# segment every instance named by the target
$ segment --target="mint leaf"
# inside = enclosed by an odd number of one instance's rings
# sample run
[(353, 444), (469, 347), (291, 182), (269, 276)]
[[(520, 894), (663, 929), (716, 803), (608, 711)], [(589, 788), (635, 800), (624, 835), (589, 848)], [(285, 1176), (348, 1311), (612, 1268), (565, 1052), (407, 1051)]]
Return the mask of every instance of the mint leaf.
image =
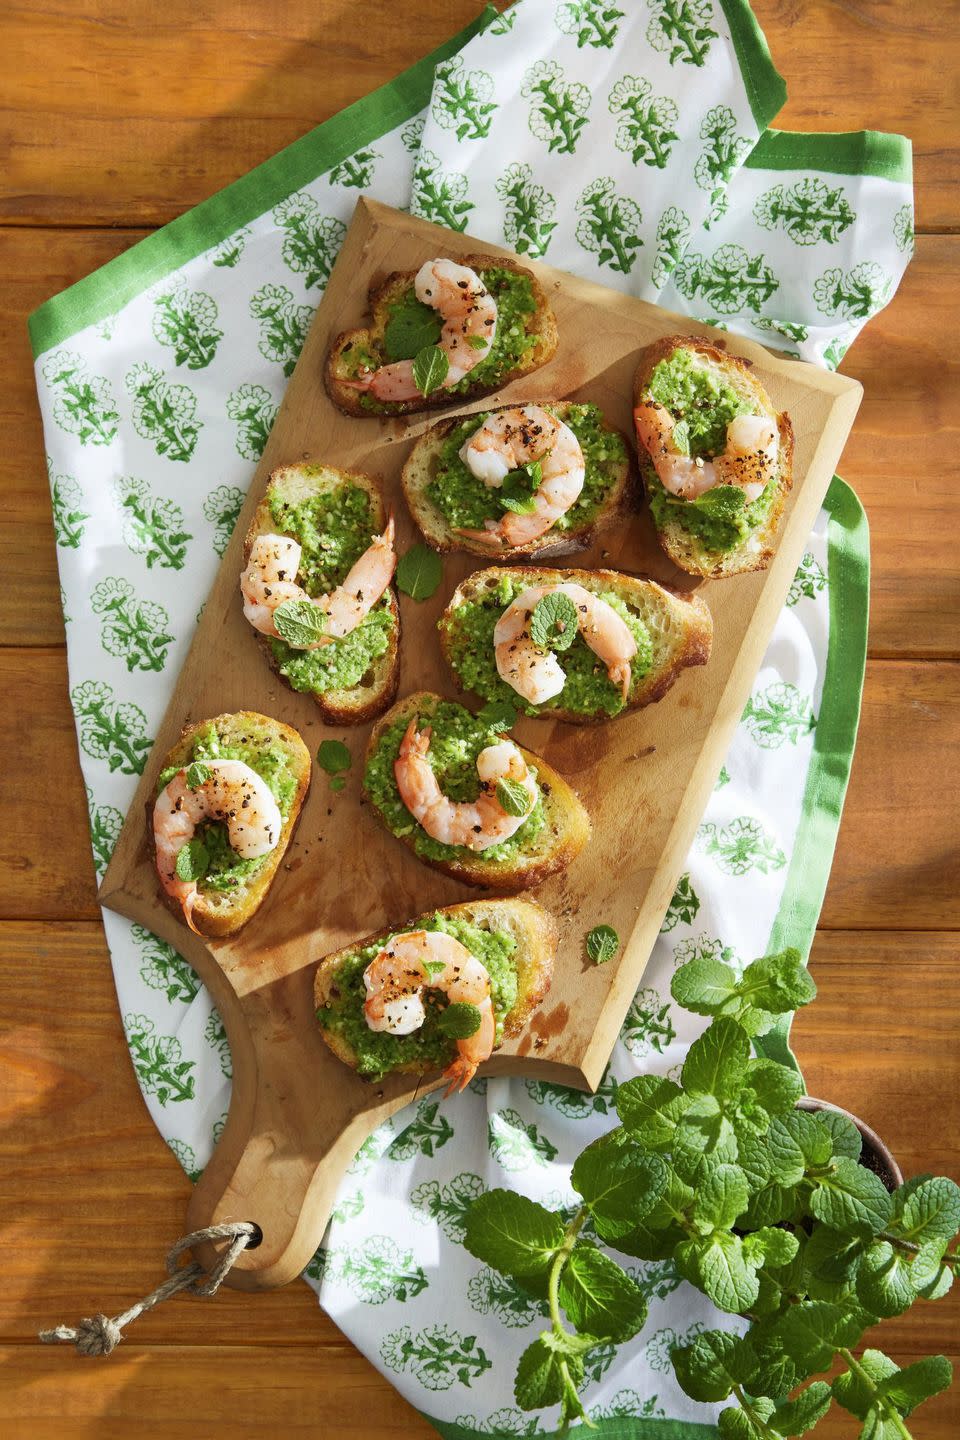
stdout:
[(393, 362), (414, 358), (424, 348), (434, 346), (439, 339), (443, 324), (443, 318), (437, 310), (420, 302), (411, 292), (389, 307), (389, 316), (384, 331), (384, 350), (388, 361)]
[(863, 1256), (856, 1275), (856, 1293), (860, 1303), (878, 1317), (887, 1318), (901, 1314), (917, 1299), (917, 1289), (914, 1282), (908, 1257), (893, 1247), (889, 1242), (883, 1241), (870, 1246)]
[(343, 742), (336, 740), (323, 740), (319, 746), (316, 759), (319, 767), (331, 775), (350, 770), (352, 763), (352, 756), (350, 750)]
[(194, 838), (181, 847), (176, 857), (175, 870), (177, 877), (182, 881), (189, 883), (197, 883), (203, 879), (209, 867), (210, 859), (208, 850), (200, 838)]
[(427, 397), (443, 386), (449, 370), (449, 360), (444, 350), (438, 344), (428, 344), (418, 351), (413, 361), (413, 381), (422, 396)]
[(551, 591), (541, 597), (534, 607), (529, 624), (529, 635), (534, 645), (541, 649), (562, 652), (569, 648), (578, 633), (578, 615), (576, 607), (570, 597), (564, 591)]
[(803, 1083), (797, 1072), (776, 1061), (762, 1059), (750, 1061), (747, 1066), (743, 1096), (749, 1095), (768, 1116), (783, 1115), (792, 1112), (797, 1101), (803, 1093)]
[(891, 1401), (903, 1415), (908, 1415), (920, 1404), (947, 1389), (952, 1382), (953, 1368), (947, 1357), (940, 1355), (924, 1358), (885, 1377), (878, 1386), (882, 1395)]
[(681, 420), (674, 425), (671, 435), (671, 440), (674, 448), (686, 456), (690, 455), (689, 421)]
[(849, 1308), (829, 1302), (816, 1300), (801, 1300), (791, 1306), (774, 1324), (773, 1332), (796, 1364), (806, 1373), (827, 1369), (838, 1347), (856, 1345), (863, 1328), (859, 1316)]
[(843, 1155), (855, 1160), (860, 1158), (862, 1147), (862, 1138), (855, 1124), (845, 1116), (833, 1111), (826, 1110), (819, 1112), (818, 1118), (829, 1131), (832, 1137), (833, 1155)]
[(209, 767), (201, 762), (195, 761), (188, 766), (185, 773), (186, 784), (190, 790), (195, 790), (204, 784), (209, 780), (212, 773)]
[(590, 1208), (598, 1233), (605, 1239), (613, 1239), (620, 1234), (625, 1234), (643, 1217), (664, 1191), (667, 1181), (667, 1166), (656, 1154), (646, 1154), (634, 1147), (624, 1147), (610, 1143), (610, 1135), (605, 1135), (587, 1147), (575, 1161), (570, 1182)]
[(894, 1194), (895, 1213), (898, 1219), (898, 1231), (906, 1238), (918, 1244), (934, 1239), (951, 1240), (960, 1228), (960, 1188), (951, 1180), (944, 1177), (921, 1178), (920, 1184), (911, 1184), (910, 1192), (901, 1204), (897, 1201), (900, 1191)]
[(522, 783), (504, 777), (497, 781), (496, 792), (496, 798), (502, 809), (511, 817), (518, 818), (526, 815), (532, 808), (533, 803), (527, 790)]
[(722, 1099), (731, 1097), (739, 1090), (745, 1075), (750, 1054), (749, 1039), (740, 1026), (730, 1019), (718, 1018), (692, 1045), (683, 1066), (681, 1077), (684, 1088), (690, 1093), (711, 1095)]
[(336, 792), (342, 791), (346, 785), (346, 778), (342, 775), (336, 775), (331, 778), (329, 784), (330, 789)]
[(705, 1234), (714, 1229), (729, 1229), (746, 1208), (749, 1194), (746, 1177), (736, 1164), (721, 1163), (708, 1168), (700, 1180), (696, 1190), (691, 1217), (697, 1229)]
[[(874, 1404), (874, 1393), (856, 1372), (848, 1371), (834, 1378), (831, 1387), (835, 1398), (841, 1406), (861, 1420), (866, 1420)], [(859, 1358), (859, 1363), (875, 1387), (898, 1373), (898, 1366), (880, 1350), (866, 1349)]]
[(578, 1241), (563, 1269), (559, 1285), (559, 1299), (569, 1319), (580, 1330), (601, 1339), (622, 1342), (634, 1335), (646, 1321), (647, 1308), (643, 1291), (614, 1261), (590, 1242)]
[(755, 1357), (748, 1341), (728, 1332), (720, 1330), (707, 1330), (696, 1336), (690, 1344), (672, 1349), (671, 1356), (678, 1384), (690, 1398), (705, 1403), (715, 1403), (726, 1399), (732, 1392), (733, 1386), (746, 1383), (752, 1374), (755, 1366)]
[(737, 999), (738, 990), (736, 973), (733, 968), (718, 960), (707, 957), (700, 957), (681, 965), (675, 972), (671, 981), (671, 994), (676, 1002), (694, 1013), (709, 1015), (720, 1014), (726, 1002)]
[(832, 1300), (838, 1298), (853, 1280), (869, 1242), (864, 1237), (853, 1237), (821, 1224), (815, 1224), (804, 1248), (804, 1265), (808, 1289), (812, 1298)]
[(539, 461), (534, 461), (507, 473), (500, 488), (496, 491), (495, 496), (504, 509), (520, 514), (532, 514), (536, 508), (534, 493), (542, 481), (542, 468)]
[(772, 1433), (764, 1423), (774, 1409), (773, 1402), (763, 1395), (751, 1401), (753, 1416), (757, 1417), (757, 1421), (738, 1406), (725, 1409), (719, 1413), (717, 1422), (719, 1433), (723, 1440), (768, 1440)]
[(521, 1408), (528, 1410), (538, 1409), (559, 1403), (565, 1389), (564, 1362), (575, 1384), (582, 1380), (583, 1372), (582, 1362), (574, 1358), (567, 1359), (547, 1345), (545, 1336), (541, 1336), (523, 1352), (518, 1363), (514, 1386), (514, 1395)]
[[(796, 1111), (786, 1116), (773, 1119), (766, 1135), (766, 1146), (768, 1159), (771, 1169), (771, 1178), (775, 1177), (776, 1182), (784, 1186), (791, 1186), (800, 1182), (804, 1177), (807, 1164), (807, 1157), (798, 1137), (804, 1127), (795, 1125), (796, 1120), (805, 1120), (815, 1118)], [(830, 1137), (824, 1126), (821, 1138), (825, 1146), (831, 1146)], [(804, 1132), (809, 1147), (818, 1140), (819, 1132), (815, 1131), (812, 1138)], [(827, 1149), (825, 1158), (829, 1159), (831, 1150)]]
[(514, 706), (508, 701), (499, 700), (488, 702), (478, 711), (475, 717), (478, 723), (489, 731), (500, 732), (509, 731), (515, 724), (517, 720), (517, 712)]
[(464, 1246), (473, 1256), (503, 1273), (523, 1278), (534, 1278), (546, 1275), (556, 1251), (563, 1242), (565, 1226), (558, 1216), (523, 1196), (503, 1189), (496, 1189), (480, 1195), (473, 1201), (466, 1216)]
[(426, 972), (428, 978), (428, 982), (434, 980), (444, 973), (446, 969), (446, 961), (442, 960), (432, 960), (428, 958), (422, 961), (423, 968)]
[(435, 593), (442, 580), (443, 570), (442, 560), (438, 553), (419, 541), (399, 559), (395, 574), (397, 588), (418, 602), (428, 599)]
[(614, 928), (608, 925), (601, 925), (591, 928), (586, 937), (586, 951), (588, 956), (596, 966), (607, 962), (615, 956), (620, 944), (620, 937)]
[(796, 1397), (778, 1406), (769, 1418), (771, 1424), (781, 1436), (801, 1436), (811, 1429), (825, 1416), (831, 1405), (833, 1397), (831, 1387), (823, 1381), (815, 1381)]
[(306, 649), (315, 644), (325, 634), (327, 617), (324, 611), (310, 600), (286, 600), (273, 611), (274, 627), (281, 638), (295, 649)]
[(848, 1157), (840, 1156), (833, 1159), (829, 1174), (818, 1174), (809, 1202), (810, 1213), (832, 1228), (857, 1233), (874, 1234), (883, 1229), (889, 1219), (891, 1208), (890, 1197), (879, 1177)]
[(447, 1038), (458, 1039), (468, 1038), (479, 1030), (481, 1022), (480, 1009), (470, 1002), (452, 1002), (443, 1010), (438, 1019), (438, 1028)]
[(740, 993), (753, 1005), (776, 1014), (786, 1013), (810, 1003), (816, 997), (816, 985), (802, 961), (800, 953), (795, 947), (760, 958), (747, 966), (740, 982)]
[(617, 1092), (616, 1103), (618, 1114), (624, 1126), (634, 1140), (642, 1147), (653, 1150), (668, 1150), (672, 1145), (677, 1123), (689, 1103), (681, 1088), (671, 1080), (651, 1075), (643, 1075), (621, 1084)]
[(833, 1153), (832, 1133), (820, 1115), (796, 1110), (776, 1121), (778, 1136), (785, 1132), (792, 1139), (800, 1150), (805, 1168), (812, 1169), (828, 1165)]
[(791, 1263), (800, 1249), (798, 1238), (793, 1232), (775, 1227), (762, 1227), (743, 1236), (744, 1253), (749, 1262), (775, 1269), (781, 1268)]
[(686, 1241), (677, 1247), (676, 1262), (681, 1274), (704, 1291), (718, 1308), (729, 1313), (739, 1313), (751, 1307), (759, 1292), (759, 1284), (755, 1271), (756, 1266), (749, 1264), (743, 1250), (743, 1244), (739, 1237), (726, 1231), (718, 1231), (705, 1238)]
[(488, 348), (490, 343), (487, 337), (477, 334), (472, 334), (465, 337), (467, 345), (474, 350), (484, 350)]

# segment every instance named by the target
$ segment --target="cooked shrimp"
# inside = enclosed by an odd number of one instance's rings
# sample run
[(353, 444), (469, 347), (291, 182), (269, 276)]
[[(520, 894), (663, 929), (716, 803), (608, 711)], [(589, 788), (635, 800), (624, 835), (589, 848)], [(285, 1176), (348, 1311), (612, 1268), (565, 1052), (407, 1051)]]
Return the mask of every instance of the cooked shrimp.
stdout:
[[(431, 838), (446, 844), (464, 846), (479, 853), (512, 836), (524, 822), (538, 797), (538, 789), (520, 750), (512, 741), (502, 740), (481, 750), (476, 761), (481, 787), (477, 801), (456, 803), (443, 794), (429, 759), (430, 727), (419, 733), (414, 715), (405, 733), (394, 768), (398, 789), (404, 804)], [(504, 779), (520, 783), (529, 798), (526, 813), (516, 816), (508, 813), (497, 798), (497, 782)]]
[(779, 434), (775, 422), (765, 415), (737, 415), (727, 426), (725, 450), (712, 460), (692, 457), (681, 452), (673, 443), (673, 432), (677, 422), (667, 409), (656, 402), (637, 405), (634, 416), (638, 439), (649, 455), (661, 482), (669, 492), (682, 498), (693, 499), (719, 484), (735, 486), (743, 490), (747, 504), (757, 499), (775, 473), (779, 455)]
[(480, 1011), (480, 1026), (473, 1035), (456, 1040), (458, 1056), (443, 1073), (450, 1082), (446, 1094), (466, 1087), (480, 1063), (490, 1057), (496, 1034), (489, 973), (480, 961), (455, 938), (445, 933), (419, 930), (394, 937), (367, 966), (363, 977), (367, 998), (364, 1005), (365, 1021), (371, 1030), (406, 1036), (422, 1026), (427, 1015), (423, 998), (424, 990), (439, 990), (445, 994), (449, 1003), (470, 1003)]
[(394, 522), (391, 516), (383, 533), (377, 537), (354, 564), (341, 584), (328, 594), (311, 597), (296, 581), (302, 550), (300, 544), (288, 536), (268, 534), (258, 536), (252, 545), (248, 564), (241, 576), (244, 615), (260, 633), (277, 637), (273, 612), (288, 600), (301, 601), (316, 607), (326, 615), (326, 632), (313, 643), (303, 648), (316, 649), (348, 634), (357, 627), (387, 589), (395, 569)]
[(492, 414), (458, 452), (468, 468), (488, 489), (500, 489), (508, 472), (539, 460), (542, 479), (531, 498), (534, 508), (529, 514), (505, 513), (498, 521), (488, 520), (483, 530), (458, 529), (456, 533), (486, 543), (511, 547), (526, 544), (544, 534), (576, 501), (584, 487), (585, 467), (581, 445), (569, 427), (539, 406), (527, 405)]
[(187, 783), (187, 771), (181, 768), (156, 799), (153, 814), (153, 827), (158, 875), (165, 891), (180, 902), (186, 923), (197, 933), (191, 915), (198, 895), (196, 882), (182, 880), (176, 873), (177, 857), (181, 849), (193, 839), (198, 824), (203, 820), (221, 821), (227, 824), (230, 845), (242, 859), (259, 858), (271, 852), (280, 841), (282, 818), (276, 801), (266, 781), (250, 767), (241, 761), (228, 759), (203, 761), (208, 777), (193, 789)]
[(579, 630), (588, 646), (606, 666), (609, 679), (620, 687), (625, 702), (631, 682), (631, 662), (637, 650), (637, 644), (626, 622), (609, 604), (576, 582), (530, 587), (519, 595), (503, 613), (494, 630), (496, 665), (500, 677), (530, 703), (541, 704), (559, 694), (565, 683), (565, 674), (555, 653), (538, 648), (530, 637), (529, 626), (532, 613), (539, 600), (548, 593), (561, 592), (569, 596), (577, 610)]
[[(444, 320), (438, 343), (447, 358), (449, 367), (443, 382), (444, 389), (453, 386), (473, 370), (487, 355), (495, 339), (498, 313), (496, 302), (475, 270), (442, 258), (426, 262), (417, 273), (414, 284), (417, 299), (439, 312)], [(413, 378), (413, 361), (408, 359), (383, 365), (356, 378), (340, 381), (347, 387), (368, 392), (380, 401), (399, 402), (418, 398), (422, 395)]]

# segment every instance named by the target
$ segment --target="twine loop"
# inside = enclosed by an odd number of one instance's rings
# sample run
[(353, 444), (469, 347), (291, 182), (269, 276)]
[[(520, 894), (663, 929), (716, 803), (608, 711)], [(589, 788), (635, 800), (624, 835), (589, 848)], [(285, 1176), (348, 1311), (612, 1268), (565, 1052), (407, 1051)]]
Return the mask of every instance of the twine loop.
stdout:
[[(72, 1343), (80, 1355), (97, 1357), (109, 1355), (122, 1340), (124, 1327), (144, 1313), (183, 1290), (202, 1297), (214, 1296), (239, 1255), (259, 1234), (259, 1227), (249, 1222), (233, 1222), (206, 1227), (183, 1237), (172, 1246), (166, 1257), (167, 1279), (141, 1300), (113, 1319), (101, 1313), (81, 1319), (76, 1327), (61, 1325), (39, 1332), (40, 1341), (47, 1344)], [(178, 1262), (184, 1252), (201, 1243), (221, 1239), (231, 1241), (208, 1274), (197, 1261), (181, 1266)]]

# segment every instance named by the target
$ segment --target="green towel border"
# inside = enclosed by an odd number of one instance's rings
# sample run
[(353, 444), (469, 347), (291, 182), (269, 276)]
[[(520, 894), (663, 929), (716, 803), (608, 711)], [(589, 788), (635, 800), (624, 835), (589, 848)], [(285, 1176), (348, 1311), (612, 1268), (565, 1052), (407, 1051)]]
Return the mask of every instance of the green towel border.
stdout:
[[(848, 781), (859, 720), (867, 644), (870, 566), (868, 521), (856, 493), (837, 475), (833, 476), (824, 504), (828, 514), (828, 569), (830, 628), (820, 713), (814, 735), (814, 745), (792, 856), (781, 901), (768, 941), (768, 951), (792, 945), (809, 955), (830, 871)], [(587, 1432), (601, 1440), (713, 1440), (719, 1433), (713, 1424), (647, 1417), (623, 1417), (598, 1421), (596, 1430)], [(789, 1020), (787, 1016), (779, 1027), (754, 1041), (757, 1053), (800, 1070), (789, 1044)], [(423, 1415), (445, 1440), (482, 1440), (487, 1433)], [(537, 1431), (528, 1440), (560, 1440), (561, 1431)]]
[(845, 132), (791, 132), (767, 129), (743, 163), (749, 169), (788, 170), (815, 170), (819, 172), (857, 176), (868, 175), (910, 185), (913, 179), (911, 142), (906, 136), (869, 130)]

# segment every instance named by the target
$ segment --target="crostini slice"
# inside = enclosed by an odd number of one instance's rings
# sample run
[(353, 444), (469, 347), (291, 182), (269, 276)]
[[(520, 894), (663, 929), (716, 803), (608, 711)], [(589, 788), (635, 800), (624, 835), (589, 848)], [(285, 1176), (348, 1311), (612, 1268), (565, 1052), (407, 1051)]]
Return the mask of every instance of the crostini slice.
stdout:
[(362, 975), (380, 951), (397, 937), (416, 931), (442, 932), (455, 938), (487, 969), (495, 1021), (494, 1050), (506, 1039), (518, 1035), (549, 990), (558, 938), (558, 925), (551, 914), (527, 898), (495, 899), (483, 898), (433, 911), (367, 937), (320, 960), (313, 991), (322, 1037), (339, 1059), (370, 1081), (391, 1073), (423, 1074), (444, 1069), (457, 1059), (457, 1041), (443, 1031), (442, 1020), (448, 997), (443, 991), (423, 990), (425, 1018), (421, 1026), (406, 1035), (370, 1029), (362, 1008), (368, 996)]
[(412, 720), (418, 733), (430, 730), (428, 760), (440, 790), (454, 802), (476, 801), (481, 788), (476, 759), (485, 748), (509, 739), (503, 714), (474, 714), (458, 703), (424, 690), (403, 698), (375, 724), (367, 749), (363, 789), (383, 825), (424, 863), (470, 885), (513, 892), (530, 888), (570, 864), (590, 838), (590, 821), (582, 802), (563, 778), (539, 756), (517, 746), (539, 792), (534, 803), (519, 812), (526, 816), (507, 838), (480, 852), (432, 837), (405, 804), (400, 793), (395, 767)]
[[(295, 580), (311, 597), (332, 592), (385, 528), (384, 506), (379, 486), (370, 476), (317, 463), (282, 466), (273, 472), (246, 537), (243, 565), (247, 566), (257, 537), (270, 534), (292, 537), (303, 548)], [(289, 687), (313, 697), (326, 724), (361, 724), (377, 715), (394, 700), (399, 676), (399, 610), (392, 584), (388, 586), (354, 631), (317, 649), (298, 649), (276, 635), (257, 634), (272, 667)]]
[[(279, 721), (254, 711), (226, 713), (186, 726), (159, 774), (155, 799), (149, 814), (149, 837), (165, 902), (198, 933), (211, 938), (233, 935), (252, 918), (264, 900), (293, 835), (311, 780), (311, 755), (297, 731)], [(262, 845), (274, 842), (258, 857), (244, 858), (231, 845), (231, 827), (237, 817), (254, 810), (254, 824), (268, 827)], [(278, 833), (271, 832), (268, 811), (279, 817)]]
[[(460, 452), (490, 417), (510, 415), (508, 406), (460, 418), (445, 418), (430, 428), (416, 443), (402, 471), (402, 484), (411, 515), (429, 545), (441, 552), (462, 551), (493, 560), (529, 557), (551, 558), (585, 549), (625, 512), (630, 484), (630, 456), (624, 437), (608, 423), (597, 406), (566, 401), (544, 401), (541, 408), (572, 431), (583, 455), (584, 484), (573, 504), (542, 535), (513, 546), (463, 535), (463, 530), (482, 530), (488, 521), (499, 522), (516, 504), (514, 493), (519, 487), (488, 486), (473, 474)], [(537, 478), (528, 471), (517, 475), (526, 504), (537, 487)]]
[[(749, 362), (695, 336), (674, 335), (656, 341), (642, 353), (634, 387), (634, 409), (654, 403), (663, 406), (676, 426), (682, 425), (680, 445), (692, 458), (708, 464), (728, 446), (727, 427), (739, 415), (756, 415), (769, 420), (770, 453), (743, 473), (763, 491), (748, 501), (751, 492), (722, 481), (689, 499), (665, 488), (637, 426), (641, 474), (661, 547), (678, 567), (691, 574), (715, 579), (766, 568), (773, 556), (777, 531), (792, 481), (794, 438), (789, 414), (778, 413)], [(665, 462), (662, 444), (659, 459)]]
[(393, 272), (369, 290), (370, 325), (342, 332), (328, 352), (324, 375), (329, 398), (345, 413), (359, 418), (412, 413), (464, 402), (495, 391), (546, 364), (556, 352), (558, 337), (556, 322), (545, 293), (534, 274), (511, 257), (475, 254), (456, 258), (455, 263), (475, 271), (497, 304), (496, 335), (488, 354), (456, 384), (435, 389), (431, 393), (400, 401), (379, 400), (353, 383), (381, 367), (401, 360), (412, 360), (424, 347), (438, 342), (441, 322), (439, 313), (418, 300), (414, 291), (415, 271)]
[[(605, 569), (593, 570), (495, 566), (475, 572), (459, 585), (438, 623), (442, 649), (459, 688), (479, 694), (488, 703), (511, 703), (520, 713), (545, 716), (573, 723), (601, 722), (662, 699), (684, 668), (706, 664), (712, 645), (713, 624), (707, 604), (698, 594), (680, 595), (653, 581)], [(558, 695), (542, 703), (531, 703), (498, 673), (494, 635), (499, 620), (524, 591), (540, 588), (554, 590), (566, 584), (582, 587), (612, 608), (628, 628), (636, 649), (629, 662), (629, 682), (624, 695), (623, 680), (612, 680), (604, 662), (588, 645), (581, 630), (556, 653), (556, 660), (566, 679)]]

